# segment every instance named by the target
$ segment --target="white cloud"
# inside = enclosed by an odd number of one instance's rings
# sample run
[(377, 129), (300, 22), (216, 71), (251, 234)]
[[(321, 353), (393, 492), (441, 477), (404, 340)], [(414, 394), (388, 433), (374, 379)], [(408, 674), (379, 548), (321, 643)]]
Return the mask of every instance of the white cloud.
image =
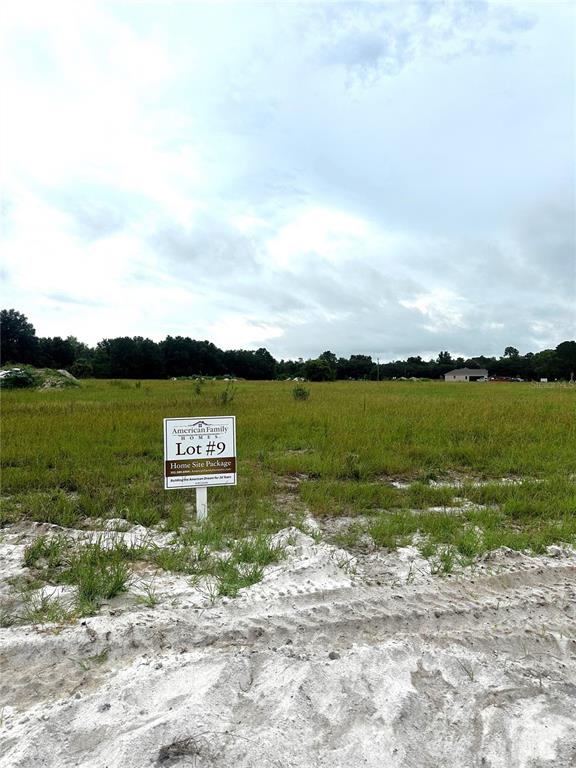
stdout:
[(289, 222), (280, 228), (273, 238), (267, 241), (266, 245), (268, 253), (276, 265), (284, 268), (296, 265), (302, 270), (303, 264), (311, 254), (319, 256), (330, 262), (334, 262), (348, 258), (348, 254), (356, 247), (361, 238), (366, 236), (368, 228), (365, 222), (344, 212), (317, 207), (312, 207), (296, 213)]
[(253, 348), (280, 336), (284, 333), (280, 327), (263, 323), (256, 318), (237, 315), (224, 315), (208, 327), (209, 339), (219, 346), (226, 349), (234, 349), (246, 347)]
[(565, 5), (508, 3), (218, 4), (165, 3), (60, 2), (18, 2), (3, 8), (3, 135), (5, 304), (27, 313), (41, 335), (75, 335), (92, 343), (106, 335), (142, 334), (159, 339), (169, 333), (208, 338), (225, 347), (267, 345), (276, 355), (297, 356), (336, 346), (339, 354), (359, 352), (396, 356), (440, 347), (491, 353), (503, 346), (556, 345), (574, 326), (574, 150), (572, 9)]
[(408, 309), (416, 309), (426, 320), (423, 327), (427, 330), (437, 334), (443, 331), (468, 328), (468, 324), (465, 319), (466, 314), (475, 309), (463, 296), (459, 296), (452, 291), (444, 289), (440, 289), (426, 294), (422, 294), (411, 300), (400, 300), (400, 305)]

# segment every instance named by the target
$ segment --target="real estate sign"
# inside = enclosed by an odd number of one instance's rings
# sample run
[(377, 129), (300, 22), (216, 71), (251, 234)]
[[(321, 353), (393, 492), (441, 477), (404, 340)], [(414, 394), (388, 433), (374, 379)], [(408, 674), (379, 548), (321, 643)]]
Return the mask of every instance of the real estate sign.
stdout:
[(164, 419), (164, 437), (165, 489), (232, 485), (236, 485), (236, 433), (234, 416), (170, 418)]

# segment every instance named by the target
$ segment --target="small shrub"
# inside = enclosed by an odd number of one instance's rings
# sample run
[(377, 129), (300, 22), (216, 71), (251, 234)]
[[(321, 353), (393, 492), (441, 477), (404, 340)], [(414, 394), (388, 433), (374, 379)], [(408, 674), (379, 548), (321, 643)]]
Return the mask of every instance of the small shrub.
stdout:
[(87, 378), (92, 377), (94, 373), (92, 363), (88, 360), (84, 358), (80, 358), (74, 362), (70, 368), (70, 373), (77, 378)]
[(304, 401), (308, 399), (310, 395), (310, 390), (300, 385), (296, 385), (292, 390), (292, 395), (295, 400), (300, 401)]
[(344, 470), (340, 475), (343, 479), (360, 480), (362, 476), (362, 469), (360, 463), (360, 458), (358, 454), (350, 452), (344, 456)]
[(236, 386), (234, 382), (229, 381), (226, 385), (225, 389), (217, 395), (217, 402), (221, 405), (227, 405), (231, 403), (234, 399), (236, 392)]

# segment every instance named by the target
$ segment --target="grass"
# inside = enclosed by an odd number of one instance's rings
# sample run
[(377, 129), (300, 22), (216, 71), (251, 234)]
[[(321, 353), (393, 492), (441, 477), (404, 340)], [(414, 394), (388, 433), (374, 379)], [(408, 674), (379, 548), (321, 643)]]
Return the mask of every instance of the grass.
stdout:
[(31, 592), (26, 596), (24, 603), (24, 611), (18, 622), (19, 623), (41, 624), (50, 623), (63, 623), (69, 621), (73, 615), (59, 600), (48, 595), (42, 590)]
[(110, 549), (103, 548), (98, 541), (72, 554), (69, 565), (61, 574), (62, 583), (73, 585), (77, 587), (77, 602), (80, 615), (90, 615), (96, 612), (103, 601), (111, 599), (120, 594), (127, 591), (131, 576), (130, 567), (125, 558), (131, 554), (121, 547), (114, 547)]
[[(52, 585), (67, 585), (75, 587), (75, 604), (67, 614), (82, 616), (94, 614), (105, 600), (109, 600), (121, 593), (127, 591), (131, 578), (130, 562), (145, 556), (147, 550), (143, 548), (125, 546), (121, 541), (107, 545), (99, 538), (80, 545), (64, 535), (50, 537), (41, 535), (24, 552), (24, 565), (32, 569), (36, 583)], [(56, 612), (57, 601), (50, 601), (47, 605), (35, 610), (36, 614), (49, 614), (48, 607)], [(29, 620), (32, 614), (29, 610), (26, 615)]]
[(142, 594), (137, 597), (139, 603), (149, 608), (154, 608), (159, 602), (156, 586), (153, 580), (149, 582), (145, 582), (141, 584)]
[(155, 565), (164, 570), (178, 572), (197, 577), (202, 576), (212, 576), (216, 578), (218, 595), (235, 596), (240, 589), (261, 580), (264, 567), (280, 560), (284, 555), (284, 547), (273, 543), (270, 537), (260, 533), (255, 536), (234, 541), (223, 536), (213, 525), (191, 527), (182, 534), (177, 545), (171, 548), (159, 548), (153, 555)]
[(232, 551), (232, 558), (236, 563), (251, 564), (256, 564), (263, 567), (276, 562), (282, 558), (284, 550), (282, 546), (272, 544), (269, 538), (261, 534), (251, 539), (245, 539), (236, 543)]
[[(133, 559), (140, 557), (156, 567), (196, 576), (211, 575), (227, 594), (261, 575), (262, 568), (282, 555), (271, 544), (270, 536), (287, 525), (301, 523), (301, 514), (275, 502), (280, 483), (297, 477), (296, 501), (320, 519), (341, 516), (357, 517), (357, 523), (338, 534), (341, 542), (352, 548), (367, 533), (379, 547), (393, 548), (414, 540), (445, 572), (498, 546), (542, 552), (552, 542), (575, 543), (576, 492), (573, 446), (576, 442), (576, 387), (428, 383), (368, 382), (307, 383), (307, 399), (295, 399), (292, 382), (227, 382), (185, 380), (144, 382), (87, 380), (79, 387), (48, 390), (7, 390), (2, 393), (2, 500), (0, 526), (28, 519), (62, 527), (59, 537), (40, 537), (25, 554), (27, 566), (50, 583), (68, 583), (77, 587), (81, 611), (88, 612), (129, 587)], [(194, 523), (194, 490), (164, 491), (162, 421), (166, 416), (225, 415), (237, 415), (238, 486), (209, 489), (209, 522), (201, 527)], [(65, 529), (96, 529), (113, 517), (175, 534), (175, 546), (136, 552), (92, 546), (75, 555), (64, 543)], [(480, 507), (462, 506), (463, 498)]]
[(44, 561), (49, 569), (54, 569), (63, 563), (66, 553), (70, 547), (70, 542), (64, 535), (49, 537), (41, 534), (30, 546), (25, 549), (24, 556), (24, 565), (29, 568), (35, 567), (40, 563)]
[[(79, 543), (64, 535), (49, 536), (41, 535), (24, 551), (24, 564), (31, 569), (30, 579), (24, 581), (21, 587), (25, 609), (22, 617), (3, 616), (4, 627), (14, 623), (62, 622), (73, 618), (94, 615), (103, 603), (127, 591), (134, 578), (132, 566), (136, 562), (152, 564), (157, 569), (199, 577), (209, 576), (215, 578), (217, 595), (235, 596), (240, 589), (261, 580), (264, 567), (281, 559), (284, 554), (284, 547), (272, 543), (271, 538), (261, 533), (253, 537), (237, 540), (226, 538), (216, 525), (191, 525), (178, 536), (174, 545), (159, 547), (152, 545), (128, 546), (120, 539), (116, 541), (99, 537), (87, 542)], [(74, 599), (68, 610), (64, 610), (60, 602), (44, 596), (48, 585), (65, 585), (74, 587)], [(136, 601), (153, 609), (159, 600), (155, 586), (152, 582), (143, 584), (143, 593)]]
[[(356, 543), (362, 534), (368, 533), (377, 545), (389, 549), (409, 544), (417, 534), (423, 541), (421, 551), (426, 557), (440, 556), (443, 572), (451, 571), (455, 562), (467, 564), (488, 551), (503, 547), (541, 554), (553, 543), (563, 542), (572, 545), (576, 543), (576, 489), (573, 481), (557, 479), (538, 482), (528, 481), (512, 485), (496, 486), (495, 484), (481, 488), (472, 487), (464, 492), (476, 502), (475, 496), (494, 505), (489, 507), (465, 507), (459, 510), (431, 511), (416, 513), (407, 509), (381, 512), (365, 525), (354, 528), (354, 538), (349, 544)], [(452, 493), (463, 494), (463, 488), (453, 488)]]
[(225, 596), (235, 597), (240, 589), (250, 586), (260, 581), (263, 576), (263, 570), (261, 566), (253, 564), (246, 567), (242, 567), (231, 557), (221, 561), (217, 570), (218, 580), (218, 595)]

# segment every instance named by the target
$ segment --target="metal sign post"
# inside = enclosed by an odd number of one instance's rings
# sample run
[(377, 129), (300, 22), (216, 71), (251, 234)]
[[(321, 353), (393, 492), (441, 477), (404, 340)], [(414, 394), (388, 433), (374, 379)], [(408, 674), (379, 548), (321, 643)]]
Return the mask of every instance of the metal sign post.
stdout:
[(207, 488), (213, 486), (236, 485), (237, 480), (236, 467), (236, 433), (234, 416), (169, 418), (164, 419), (164, 471), (165, 489), (184, 488), (196, 488), (197, 520), (207, 519)]

